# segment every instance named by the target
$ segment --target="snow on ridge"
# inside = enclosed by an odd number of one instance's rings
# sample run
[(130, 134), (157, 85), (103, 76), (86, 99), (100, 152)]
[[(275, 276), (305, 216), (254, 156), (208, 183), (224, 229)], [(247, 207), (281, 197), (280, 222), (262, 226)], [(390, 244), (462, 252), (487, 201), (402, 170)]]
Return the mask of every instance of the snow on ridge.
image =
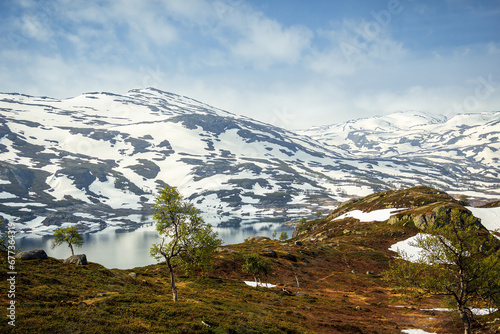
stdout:
[(354, 218), (360, 220), (360, 222), (364, 222), (379, 221), (379, 222), (388, 220), (393, 214), (399, 211), (406, 210), (408, 208), (390, 208), (388, 209), (384, 209), (376, 210), (369, 212), (364, 212), (360, 210), (356, 210), (350, 211), (337, 217), (332, 220), (338, 220), (348, 218)]

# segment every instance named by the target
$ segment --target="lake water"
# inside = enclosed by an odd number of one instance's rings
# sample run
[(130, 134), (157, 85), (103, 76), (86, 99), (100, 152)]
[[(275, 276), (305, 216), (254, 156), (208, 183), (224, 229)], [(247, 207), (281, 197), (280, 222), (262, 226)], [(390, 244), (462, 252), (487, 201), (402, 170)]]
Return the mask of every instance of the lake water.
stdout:
[[(98, 263), (108, 268), (129, 269), (156, 263), (158, 262), (149, 255), (150, 246), (160, 240), (153, 224), (148, 224), (128, 233), (117, 227), (109, 227), (99, 232), (83, 234), (84, 246), (74, 249), (76, 254), (86, 254), (88, 261)], [(241, 226), (237, 228), (233, 227), (224, 228), (218, 227), (212, 227), (223, 241), (224, 246), (243, 242), (248, 237), (257, 235), (271, 237), (275, 228), (279, 234), (285, 230), (290, 238), (295, 228), (277, 223), (255, 223)], [(16, 245), (24, 250), (39, 249), (44, 249), (48, 256), (60, 259), (64, 259), (70, 256), (71, 252), (68, 246), (63, 244), (53, 250), (51, 246), (54, 238), (50, 236), (28, 236), (22, 237), (17, 233)]]

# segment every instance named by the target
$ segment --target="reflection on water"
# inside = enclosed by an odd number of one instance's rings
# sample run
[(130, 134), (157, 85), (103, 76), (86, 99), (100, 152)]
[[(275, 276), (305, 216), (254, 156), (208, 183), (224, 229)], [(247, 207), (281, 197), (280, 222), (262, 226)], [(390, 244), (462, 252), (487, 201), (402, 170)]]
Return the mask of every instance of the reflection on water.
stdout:
[[(149, 251), (152, 244), (159, 241), (158, 234), (155, 229), (153, 223), (149, 225), (145, 225), (131, 232), (126, 232), (116, 227), (109, 227), (104, 230), (94, 233), (88, 233), (83, 235), (84, 241), (84, 246), (75, 249), (75, 254), (86, 254), (88, 261), (99, 263), (108, 268), (129, 269), (136, 267), (157, 263), (155, 259), (149, 256)], [(293, 232), (293, 227), (282, 225), (278, 223), (257, 223), (238, 227), (230, 227), (226, 228), (218, 227), (213, 227), (214, 231), (218, 232), (219, 236), (223, 241), (224, 245), (234, 244), (243, 242), (248, 237), (257, 235), (271, 237), (274, 230), (276, 229), (279, 235), (282, 231), (286, 231), (290, 238)], [(16, 244), (24, 250), (39, 249), (44, 249), (49, 256), (59, 259), (65, 259), (71, 255), (70, 248), (63, 244), (53, 250), (51, 247), (53, 240), (53, 236), (33, 237), (28, 236), (19, 238), (21, 235), (17, 234)]]

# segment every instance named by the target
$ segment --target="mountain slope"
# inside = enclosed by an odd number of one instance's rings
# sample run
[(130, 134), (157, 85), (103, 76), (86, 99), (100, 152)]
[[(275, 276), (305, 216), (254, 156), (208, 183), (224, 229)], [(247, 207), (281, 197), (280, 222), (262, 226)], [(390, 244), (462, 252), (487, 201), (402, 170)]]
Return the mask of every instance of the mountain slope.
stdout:
[[(310, 132), (299, 134), (212, 107), (192, 99), (150, 88), (131, 91), (124, 95), (105, 93), (90, 93), (64, 100), (15, 94), (0, 94), (0, 215), (5, 219), (20, 222), (19, 229), (32, 233), (50, 233), (56, 226), (75, 223), (88, 230), (97, 230), (111, 224), (133, 227), (150, 219), (154, 197), (159, 187), (168, 184), (176, 187), (202, 211), (206, 220), (215, 225), (232, 225), (266, 219), (289, 219), (327, 210), (353, 196), (361, 196), (378, 191), (423, 184), (450, 191), (474, 191), (484, 196), (498, 197), (498, 137), (498, 113), (476, 119), (473, 127), (465, 127), (458, 118), (454, 122), (456, 131), (449, 130), (444, 144), (431, 136), (424, 141), (425, 152), (443, 152), (450, 142), (461, 143), (463, 136), (473, 136), (484, 144), (481, 152), (476, 145), (468, 150), (450, 151), (445, 162), (431, 159), (427, 154), (393, 154), (391, 150), (376, 147), (372, 143), (382, 138), (379, 132), (369, 137), (367, 127), (347, 132), (363, 133), (380, 154), (376, 155), (360, 141), (345, 140), (347, 146), (325, 145), (316, 134)], [(391, 140), (398, 143), (408, 138), (419, 142), (424, 132), (419, 132), (409, 138), (409, 132), (396, 129)], [(423, 127), (440, 124), (439, 120), (423, 120)], [(389, 136), (394, 129), (386, 124), (384, 135)], [(333, 144), (341, 135), (331, 133)], [(490, 158), (475, 161), (481, 154)], [(475, 153), (474, 158), (467, 158), (468, 151)]]
[(355, 120), (344, 123), (314, 128), (298, 132), (317, 140), (329, 146), (338, 147), (345, 151), (345, 155), (352, 155), (358, 157), (374, 157), (404, 159), (420, 159), (430, 163), (458, 164), (463, 163), (467, 164), (470, 173), (482, 175), (486, 178), (493, 177), (498, 177), (500, 153), (500, 112), (488, 112), (473, 114), (461, 114), (448, 118), (444, 116), (431, 116), (421, 113), (401, 112), (384, 116)]
[[(41, 260), (16, 259), (18, 265), (23, 267), (23, 276), (17, 283), (16, 305), (23, 305), (16, 309), (16, 319), (25, 319), (17, 322), (14, 332), (53, 333), (77, 332), (82, 333), (122, 332), (169, 333), (174, 332), (193, 333), (395, 333), (421, 328), (433, 333), (463, 333), (459, 320), (443, 296), (422, 294), (415, 297), (404, 297), (383, 275), (396, 254), (390, 247), (421, 232), (411, 221), (391, 224), (392, 217), (362, 219), (343, 215), (359, 211), (379, 214), (387, 208), (393, 209), (428, 210), (428, 204), (443, 206), (461, 204), (444, 192), (422, 186), (409, 189), (376, 193), (343, 205), (327, 216), (300, 224), (295, 237), (284, 242), (263, 237), (252, 237), (242, 243), (219, 247), (214, 254), (211, 268), (200, 274), (184, 273), (177, 266), (176, 277), (180, 302), (172, 302), (170, 277), (164, 263), (124, 270), (104, 268), (90, 259), (89, 265), (77, 266), (52, 258)], [(276, 287), (270, 288), (253, 288), (242, 282), (254, 280), (244, 269), (248, 254), (258, 255), (271, 269), (265, 279)], [(479, 333), (493, 333), (498, 326), (499, 310), (492, 314), (476, 316), (475, 330)], [(7, 266), (7, 254), (0, 251), (0, 265)], [(11, 277), (4, 271), (0, 277), (5, 280)], [(477, 308), (496, 305), (475, 304)]]

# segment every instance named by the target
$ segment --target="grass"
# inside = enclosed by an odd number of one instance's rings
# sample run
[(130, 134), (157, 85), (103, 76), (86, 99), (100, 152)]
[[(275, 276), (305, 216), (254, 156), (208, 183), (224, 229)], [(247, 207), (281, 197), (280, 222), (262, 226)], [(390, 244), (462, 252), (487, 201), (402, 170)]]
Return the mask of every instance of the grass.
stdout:
[[(391, 244), (416, 234), (418, 230), (412, 225), (367, 222), (361, 223), (354, 219), (332, 220), (327, 217), (301, 224), (299, 237), (285, 242), (267, 239), (226, 246), (231, 252), (215, 252), (212, 270), (197, 276), (189, 276), (177, 272), (179, 303), (173, 303), (168, 272), (163, 264), (135, 268), (130, 270), (110, 270), (94, 263), (84, 266), (68, 265), (57, 259), (37, 260), (16, 260), (16, 327), (0, 326), (0, 332), (21, 333), (399, 333), (406, 328), (419, 328), (438, 333), (461, 333), (460, 322), (453, 312), (422, 311), (421, 308), (445, 307), (443, 300), (436, 297), (426, 298), (403, 297), (382, 276), (393, 254), (387, 249)], [(268, 257), (273, 269), (268, 282), (278, 285), (275, 289), (251, 288), (241, 281), (254, 279), (242, 271), (245, 255), (251, 253), (262, 254), (265, 247), (277, 252), (277, 258)], [(492, 321), (500, 317), (498, 313), (480, 318), (481, 323), (492, 322), (489, 326), (475, 329), (476, 333), (493, 333), (498, 325)], [(0, 255), (0, 267), (7, 268), (5, 253)], [(0, 298), (3, 306), (10, 302), (5, 293)], [(0, 279), (5, 282), (7, 275), (5, 270), (0, 273)], [(294, 244), (296, 240), (302, 241), (302, 246)], [(351, 233), (343, 234), (344, 229), (349, 229)], [(135, 279), (128, 274), (137, 273)]]

